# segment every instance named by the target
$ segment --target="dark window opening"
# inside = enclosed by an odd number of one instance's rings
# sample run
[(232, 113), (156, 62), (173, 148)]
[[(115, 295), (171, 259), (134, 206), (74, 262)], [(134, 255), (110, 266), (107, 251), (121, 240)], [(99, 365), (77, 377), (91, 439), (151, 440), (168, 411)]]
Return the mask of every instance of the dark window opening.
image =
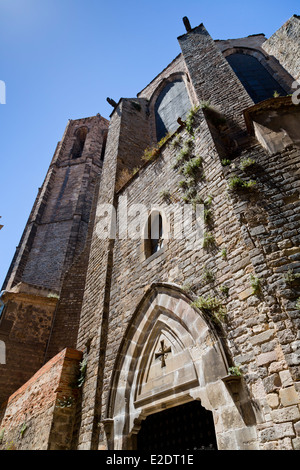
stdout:
[(156, 253), (162, 249), (164, 244), (163, 233), (163, 221), (162, 217), (160, 213), (154, 210), (149, 217), (146, 229), (147, 230), (145, 244), (145, 254), (147, 258)]
[(102, 161), (104, 161), (105, 152), (106, 148), (107, 138), (107, 133), (106, 133), (103, 138), (103, 140), (100, 159)]
[(175, 132), (178, 127), (177, 119), (180, 117), (184, 121), (192, 106), (188, 94), (185, 84), (182, 80), (176, 80), (167, 84), (159, 95), (155, 104), (156, 131), (157, 135), (157, 141), (160, 141), (168, 133)]
[(137, 450), (149, 452), (172, 452), (176, 453), (180, 452), (202, 450), (217, 450), (217, 445), (213, 417), (212, 413), (204, 408), (199, 401), (194, 401), (189, 403), (172, 408), (166, 410), (149, 416), (142, 423), (141, 429), (137, 436)]
[(76, 139), (73, 145), (72, 151), (71, 153), (72, 159), (76, 159), (81, 157), (83, 152), (87, 134), (88, 133), (88, 129), (86, 127), (82, 127), (77, 130), (75, 134), (76, 135)]
[(274, 97), (275, 92), (281, 96), (286, 96), (286, 92), (259, 61), (259, 60), (252, 56), (245, 54), (237, 53), (226, 57), (227, 60), (248, 93), (255, 103), (257, 103)]

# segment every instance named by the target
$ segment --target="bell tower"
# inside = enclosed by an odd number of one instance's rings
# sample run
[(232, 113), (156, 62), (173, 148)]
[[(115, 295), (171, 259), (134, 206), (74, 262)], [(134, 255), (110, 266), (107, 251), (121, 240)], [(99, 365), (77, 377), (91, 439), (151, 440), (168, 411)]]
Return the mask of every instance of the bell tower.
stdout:
[[(0, 340), (6, 347), (6, 364), (0, 364), (0, 403), (4, 402), (10, 395), (28, 380), (41, 368), (45, 361), (46, 354), (50, 353), (49, 344), (51, 333), (58, 330), (55, 337), (63, 334), (63, 342), (73, 345), (77, 326), (76, 320), (81, 308), (81, 293), (84, 283), (85, 265), (88, 259), (89, 241), (89, 228), (93, 223), (93, 210), (101, 176), (104, 152), (108, 126), (108, 121), (99, 115), (92, 117), (69, 121), (62, 139), (58, 144), (45, 179), (39, 191), (6, 278), (1, 295), (2, 309), (0, 313)], [(66, 287), (68, 287), (72, 298), (69, 304), (70, 316), (65, 310), (63, 299)], [(55, 320), (63, 319), (55, 330)], [(78, 260), (80, 260), (80, 270), (76, 271)], [(54, 350), (57, 344), (54, 339)]]
[(21, 282), (36, 286), (51, 289), (59, 293), (61, 288), (63, 275), (70, 266), (75, 258), (82, 250), (85, 244), (90, 213), (96, 184), (101, 172), (108, 121), (99, 115), (93, 117), (69, 121), (62, 140), (58, 145), (43, 184), (39, 191), (19, 245), (17, 249), (6, 279), (3, 286), (3, 290), (8, 290)]

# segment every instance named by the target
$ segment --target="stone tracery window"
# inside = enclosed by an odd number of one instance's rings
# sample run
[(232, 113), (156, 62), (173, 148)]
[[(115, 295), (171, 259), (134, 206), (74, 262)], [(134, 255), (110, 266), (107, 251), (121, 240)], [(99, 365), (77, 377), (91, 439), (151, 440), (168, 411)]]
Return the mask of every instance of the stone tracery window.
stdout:
[(286, 95), (285, 91), (277, 81), (260, 62), (257, 58), (251, 55), (237, 52), (226, 57), (227, 60), (248, 93), (255, 103), (257, 103), (273, 97), (275, 92), (282, 96)]
[(179, 117), (184, 121), (192, 106), (185, 84), (182, 79), (178, 79), (166, 84), (166, 85), (160, 93), (155, 104), (155, 109), (156, 129), (157, 141), (159, 141), (169, 132), (175, 132), (178, 126), (177, 120)]

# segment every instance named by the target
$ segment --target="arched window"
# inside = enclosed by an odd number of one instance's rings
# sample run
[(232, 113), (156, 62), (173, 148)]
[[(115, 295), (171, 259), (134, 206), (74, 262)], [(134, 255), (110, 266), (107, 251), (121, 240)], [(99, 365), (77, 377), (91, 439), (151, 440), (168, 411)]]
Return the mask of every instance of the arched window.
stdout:
[(145, 253), (146, 259), (156, 253), (163, 248), (164, 244), (163, 221), (162, 215), (157, 211), (153, 211), (150, 215), (147, 223), (145, 237)]
[(76, 139), (73, 145), (72, 151), (71, 154), (71, 158), (74, 159), (80, 158), (82, 155), (88, 130), (86, 127), (82, 127), (78, 129), (77, 130), (75, 134), (76, 138)]
[(178, 126), (177, 120), (179, 117), (183, 120), (185, 119), (192, 106), (187, 91), (185, 84), (182, 80), (178, 79), (166, 85), (161, 92), (158, 97), (155, 104), (156, 132), (158, 142), (169, 132), (175, 132)]
[(257, 58), (247, 54), (235, 53), (226, 57), (227, 60), (234, 71), (250, 96), (256, 104), (257, 103), (273, 97), (275, 92), (282, 96), (286, 96), (286, 93), (277, 81), (272, 76), (260, 62)]

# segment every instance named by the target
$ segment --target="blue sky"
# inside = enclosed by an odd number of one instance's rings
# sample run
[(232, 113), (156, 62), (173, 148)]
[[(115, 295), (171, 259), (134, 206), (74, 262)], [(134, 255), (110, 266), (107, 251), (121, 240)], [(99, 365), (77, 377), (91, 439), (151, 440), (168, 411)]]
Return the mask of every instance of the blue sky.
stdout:
[(188, 16), (193, 28), (203, 22), (214, 39), (224, 39), (242, 37), (263, 32), (268, 38), (294, 14), (299, 14), (299, 0), (282, 1), (270, 0), (235, 1), (181, 0), (109, 0), (0, 0), (0, 79), (6, 82), (6, 104), (0, 106), (1, 143), (0, 148), (1, 175), (0, 190), (0, 215), (4, 227), (0, 232), (0, 288), (19, 241), (39, 188), (42, 184), (57, 143), (61, 139), (68, 120), (100, 114), (108, 119), (112, 108), (106, 103), (106, 98), (110, 97), (117, 101), (122, 97), (133, 97), (180, 53), (177, 37), (185, 32), (181, 18)]

